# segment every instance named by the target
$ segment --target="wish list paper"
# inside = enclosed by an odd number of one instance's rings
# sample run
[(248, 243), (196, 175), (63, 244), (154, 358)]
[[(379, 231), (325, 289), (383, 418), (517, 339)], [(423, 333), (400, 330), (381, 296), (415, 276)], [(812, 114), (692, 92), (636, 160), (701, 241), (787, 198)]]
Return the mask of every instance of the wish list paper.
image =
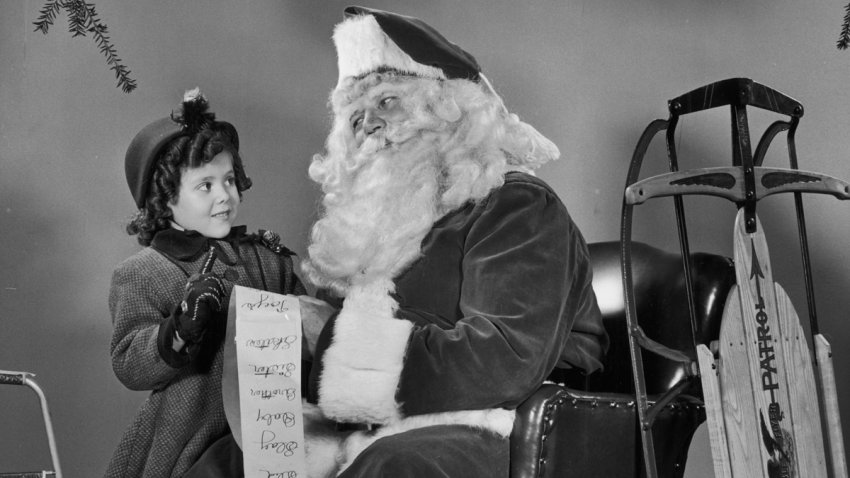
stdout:
[(301, 398), (301, 317), (298, 298), (235, 285), (231, 299), (231, 313), (235, 313), (235, 335), (240, 409), (241, 439), (245, 478), (306, 478), (303, 421)]

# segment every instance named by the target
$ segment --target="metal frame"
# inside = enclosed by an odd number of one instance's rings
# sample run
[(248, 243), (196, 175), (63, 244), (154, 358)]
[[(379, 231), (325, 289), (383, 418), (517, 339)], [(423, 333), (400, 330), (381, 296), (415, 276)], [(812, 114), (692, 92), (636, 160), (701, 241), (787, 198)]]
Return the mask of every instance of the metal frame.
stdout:
[[(689, 243), (682, 195), (690, 194), (719, 196), (731, 200), (744, 209), (747, 232), (754, 232), (757, 224), (755, 213), (757, 201), (767, 195), (784, 192), (794, 192), (796, 213), (811, 331), (813, 336), (819, 333), (801, 192), (829, 194), (841, 199), (850, 199), (850, 184), (822, 174), (799, 171), (794, 140), (796, 129), (803, 114), (803, 106), (795, 100), (775, 90), (746, 78), (734, 78), (716, 82), (691, 91), (668, 102), (669, 118), (652, 121), (640, 137), (629, 166), (625, 188), (621, 220), (621, 261), (625, 306), (639, 423), (647, 478), (658, 478), (655, 451), (651, 430), (660, 407), (671, 401), (699, 377), (698, 362), (681, 352), (656, 343), (646, 336), (640, 326), (636, 314), (631, 265), (631, 243), (633, 207), (651, 198), (672, 196), (674, 202), (678, 235), (687, 290), (691, 329), (694, 348), (698, 346), (696, 335), (697, 330)], [(680, 116), (722, 106), (729, 106), (731, 115), (732, 145), (732, 167), (708, 168), (679, 172), (678, 159), (674, 141), (675, 130)], [(653, 405), (648, 402), (643, 367), (642, 349), (648, 349), (672, 360), (687, 361), (691, 373)], [(666, 132), (666, 146), (670, 172), (638, 181), (644, 157), (653, 138), (662, 131)], [(752, 106), (788, 116), (788, 121), (776, 121), (765, 130), (753, 155), (746, 106)], [(764, 168), (762, 163), (774, 136), (786, 130), (790, 169)]]
[[(40, 476), (62, 478), (60, 463), (51, 419), (45, 394), (33, 378), (34, 374), (26, 372), (4, 371), (0, 370), (0, 385), (17, 385), (26, 386), (35, 392), (39, 399), (48, 441), (53, 467), (53, 471), (44, 471), (40, 472)], [(34, 473), (8, 474), (0, 473), (0, 476), (6, 477), (19, 476), (34, 476)]]

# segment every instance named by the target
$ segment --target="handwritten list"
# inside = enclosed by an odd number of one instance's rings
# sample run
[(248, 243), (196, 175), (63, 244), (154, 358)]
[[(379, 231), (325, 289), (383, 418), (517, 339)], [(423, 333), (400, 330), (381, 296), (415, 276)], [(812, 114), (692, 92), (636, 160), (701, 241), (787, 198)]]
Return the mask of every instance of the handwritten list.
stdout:
[(230, 306), (230, 315), (235, 314), (235, 337), (241, 440), (245, 478), (306, 478), (303, 421), (301, 398), (301, 315), (297, 297), (277, 294), (234, 285)]

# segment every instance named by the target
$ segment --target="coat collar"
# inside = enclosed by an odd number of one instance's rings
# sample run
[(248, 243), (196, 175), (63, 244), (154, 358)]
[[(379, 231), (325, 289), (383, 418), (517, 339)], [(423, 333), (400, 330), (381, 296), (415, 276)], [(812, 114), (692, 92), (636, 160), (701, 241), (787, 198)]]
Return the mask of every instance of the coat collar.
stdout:
[(212, 243), (219, 241), (224, 241), (228, 242), (236, 249), (237, 244), (250, 239), (246, 234), (246, 225), (231, 228), (230, 232), (225, 238), (219, 239), (211, 239), (204, 236), (196, 231), (183, 231), (173, 228), (165, 229), (156, 233), (151, 243), (152, 247), (177, 259), (183, 261), (193, 260), (208, 249)]

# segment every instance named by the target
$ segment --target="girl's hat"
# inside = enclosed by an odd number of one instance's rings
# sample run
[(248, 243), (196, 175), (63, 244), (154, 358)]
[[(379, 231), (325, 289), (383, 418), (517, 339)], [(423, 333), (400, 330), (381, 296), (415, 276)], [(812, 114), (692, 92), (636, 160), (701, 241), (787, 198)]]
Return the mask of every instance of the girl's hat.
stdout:
[(238, 134), (234, 126), (227, 122), (215, 121), (215, 115), (208, 111), (209, 103), (197, 87), (186, 92), (179, 112), (174, 112), (168, 117), (159, 119), (145, 126), (132, 140), (125, 155), (125, 173), (128, 185), (137, 207), (144, 208), (154, 165), (161, 150), (174, 139), (181, 136), (191, 136), (206, 128), (222, 131), (229, 136), (233, 147), (238, 151), (239, 145)]

